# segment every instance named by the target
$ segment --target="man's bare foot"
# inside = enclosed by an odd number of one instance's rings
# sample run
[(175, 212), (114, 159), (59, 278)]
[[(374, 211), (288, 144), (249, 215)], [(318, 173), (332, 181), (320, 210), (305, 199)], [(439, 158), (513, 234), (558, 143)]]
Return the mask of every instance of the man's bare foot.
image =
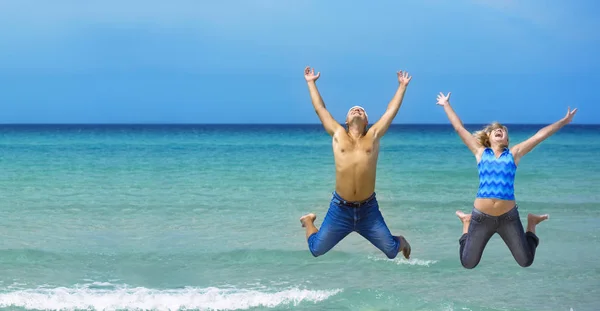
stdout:
[(398, 236), (398, 237), (400, 241), (400, 247), (399, 251), (401, 251), (403, 255), (406, 259), (409, 259), (411, 251), (411, 249), (410, 245), (407, 241), (403, 236)]
[(468, 222), (466, 223), (470, 222), (471, 218), (471, 214), (466, 214), (461, 211), (456, 211), (456, 214), (463, 223)]
[(529, 224), (537, 225), (538, 224), (543, 221), (548, 219), (550, 215), (546, 214), (542, 215), (537, 215), (529, 213), (527, 219)]
[(310, 213), (305, 215), (300, 218), (300, 221), (302, 225), (302, 227), (305, 227), (306, 225), (306, 221), (310, 221), (312, 224), (315, 221), (316, 217), (317, 216), (313, 213)]

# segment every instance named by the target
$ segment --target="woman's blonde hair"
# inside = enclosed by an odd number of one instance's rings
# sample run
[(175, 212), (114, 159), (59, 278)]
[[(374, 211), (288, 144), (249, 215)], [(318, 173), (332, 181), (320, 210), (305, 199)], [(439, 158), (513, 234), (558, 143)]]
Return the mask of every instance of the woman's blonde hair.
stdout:
[[(486, 126), (481, 130), (477, 131), (473, 133), (474, 136), (482, 146), (487, 147), (491, 147), (488, 134), (494, 130), (500, 128), (502, 128), (507, 134), (508, 135), (508, 129), (503, 125), (498, 122), (492, 122), (492, 123)], [(508, 141), (508, 136), (507, 137), (507, 143)]]

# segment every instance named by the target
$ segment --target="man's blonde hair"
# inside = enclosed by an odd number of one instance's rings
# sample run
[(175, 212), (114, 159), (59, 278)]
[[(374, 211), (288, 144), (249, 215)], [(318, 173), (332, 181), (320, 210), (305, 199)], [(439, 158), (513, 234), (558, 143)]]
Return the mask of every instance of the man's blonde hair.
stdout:
[[(482, 146), (487, 147), (491, 147), (491, 143), (490, 143), (488, 134), (494, 130), (500, 128), (502, 128), (506, 133), (508, 135), (508, 131), (507, 127), (495, 121), (490, 124), (489, 124), (482, 129), (473, 133), (474, 136)], [(507, 137), (507, 143), (508, 141), (508, 136)], [(508, 146), (503, 146), (506, 147)]]

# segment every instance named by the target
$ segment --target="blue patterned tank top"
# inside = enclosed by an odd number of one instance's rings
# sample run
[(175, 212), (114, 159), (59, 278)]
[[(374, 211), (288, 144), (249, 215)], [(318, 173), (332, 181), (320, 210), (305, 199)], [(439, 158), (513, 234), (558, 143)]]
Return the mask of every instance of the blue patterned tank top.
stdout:
[(480, 162), (478, 163), (479, 181), (479, 188), (477, 194), (477, 198), (492, 198), (506, 200), (514, 200), (514, 181), (517, 167), (515, 165), (513, 156), (509, 149), (505, 148), (499, 158), (496, 158), (494, 152), (491, 148), (486, 148), (483, 152)]

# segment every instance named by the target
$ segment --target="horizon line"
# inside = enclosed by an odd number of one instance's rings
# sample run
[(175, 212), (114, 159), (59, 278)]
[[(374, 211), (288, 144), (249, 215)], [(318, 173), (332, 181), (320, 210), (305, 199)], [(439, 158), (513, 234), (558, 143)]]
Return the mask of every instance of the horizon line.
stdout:
[[(116, 126), (129, 126), (134, 125), (138, 126), (153, 125), (163, 125), (161, 126), (170, 125), (175, 126), (179, 125), (184, 126), (210, 125), (223, 126), (232, 125), (236, 126), (241, 125), (251, 126), (262, 125), (271, 125), (275, 126), (290, 125), (323, 125), (320, 123), (246, 123), (179, 123), (147, 122), (128, 123), (126, 122), (104, 123), (0, 123), (0, 126), (103, 126), (107, 125)], [(442, 125), (453, 126), (449, 123), (393, 123), (389, 126), (404, 126), (427, 125)], [(514, 123), (504, 122), (501, 124), (508, 125), (549, 125), (553, 123)], [(481, 123), (463, 123), (464, 126), (479, 126), (488, 124), (492, 122), (485, 122)], [(600, 123), (577, 123), (573, 122), (569, 125), (600, 125)]]

